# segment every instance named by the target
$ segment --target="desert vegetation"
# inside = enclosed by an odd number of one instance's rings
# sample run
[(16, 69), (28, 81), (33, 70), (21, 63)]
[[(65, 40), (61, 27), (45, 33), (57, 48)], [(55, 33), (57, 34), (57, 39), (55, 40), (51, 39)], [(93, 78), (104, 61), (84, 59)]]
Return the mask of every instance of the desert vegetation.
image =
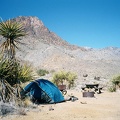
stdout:
[(118, 75), (114, 76), (110, 81), (110, 85), (111, 84), (109, 88), (108, 88), (110, 92), (114, 92), (118, 89), (120, 88), (120, 75)]
[[(32, 69), (30, 65), (21, 63), (17, 58), (16, 55), (16, 49), (20, 50), (21, 49), (17, 46), (20, 44), (24, 44), (20, 41), (24, 39), (23, 37), (27, 35), (25, 31), (25, 29), (22, 24), (9, 20), (7, 21), (1, 21), (0, 24), (0, 37), (2, 36), (1, 44), (0, 51), (1, 49), (0, 58), (0, 115), (2, 115), (16, 111), (20, 114), (25, 115), (25, 109), (23, 108), (30, 107), (31, 103), (29, 98), (25, 98), (21, 97), (21, 93), (20, 92), (24, 83), (31, 81), (33, 78)], [(81, 83), (86, 81), (92, 76), (88, 75), (89, 73), (93, 74), (94, 78), (95, 81), (100, 82), (104, 82), (104, 80), (102, 80), (102, 73), (111, 74), (107, 67), (106, 68), (107, 63), (111, 68), (117, 69), (115, 70), (118, 71), (120, 70), (115, 68), (119, 68), (118, 63), (109, 60), (110, 59), (109, 56), (105, 56), (103, 55), (108, 55), (111, 53), (107, 54), (109, 50), (106, 50), (105, 54), (102, 54), (105, 58), (108, 58), (109, 62), (113, 64), (108, 64), (107, 61), (103, 60), (102, 61), (97, 59), (97, 56), (100, 56), (95, 51), (91, 50), (90, 54), (94, 56), (93, 52), (94, 54), (95, 52), (95, 60), (91, 61), (89, 56), (85, 63), (85, 60), (81, 61), (81, 56), (80, 54), (80, 59), (76, 56), (79, 56), (79, 52), (81, 54), (81, 49), (79, 49), (76, 52), (68, 50), (64, 56), (65, 51), (61, 49), (57, 49), (57, 46), (49, 46), (49, 44), (52, 43), (53, 39), (51, 39), (51, 42), (48, 40), (49, 42), (47, 47), (46, 48), (46, 44), (39, 44), (43, 47), (40, 47), (38, 44), (39, 40), (35, 39), (25, 38), (25, 41), (26, 41), (30, 42), (29, 47), (33, 49), (26, 50), (28, 49), (26, 47), (23, 51), (27, 51), (28, 55), (31, 53), (33, 53), (28, 57), (27, 61), (29, 59), (33, 59), (32, 64), (35, 63), (39, 66), (41, 64), (48, 67), (49, 67), (50, 64), (50, 70), (51, 68), (54, 70), (49, 71), (49, 68), (45, 69), (42, 69), (42, 66), (36, 73), (40, 76), (44, 76), (48, 74), (53, 74), (52, 78), (52, 82), (58, 86), (58, 85), (62, 85), (66, 84), (69, 89), (75, 86), (75, 80), (79, 77), (81, 79), (80, 74), (85, 78), (83, 81), (79, 81), (79, 85), (83, 84)], [(110, 81), (111, 85), (109, 88), (110, 91), (113, 92), (120, 88), (120, 75), (119, 75), (115, 77)], [(63, 67), (65, 71), (63, 71), (55, 72), (60, 68), (61, 64), (61, 60), (64, 63), (62, 69)], [(97, 68), (105, 68), (107, 69), (102, 69), (102, 72), (99, 72), (101, 77), (96, 77), (96, 73), (100, 70)], [(52, 51), (54, 51), (54, 55), (56, 54), (60, 54), (60, 58), (58, 57), (55, 59), (53, 55)], [(84, 50), (86, 51), (82, 51), (84, 53), (82, 56), (89, 54), (89, 51)], [(83, 67), (87, 74), (83, 74), (81, 71), (82, 67)], [(69, 71), (77, 71), (75, 72), (78, 73), (78, 77), (75, 73)], [(62, 40), (58, 40), (55, 45), (61, 45), (57, 43)], [(44, 59), (49, 60), (44, 62), (46, 63), (41, 62)], [(62, 49), (65, 43), (63, 42), (62, 41)], [(68, 43), (66, 48), (71, 47)], [(44, 58), (40, 61), (37, 60), (41, 58), (39, 57)], [(29, 29), (34, 27), (35, 26), (30, 27), (28, 26)], [(38, 54), (41, 52), (42, 50), (42, 54)], [(34, 32), (36, 31), (32, 32), (30, 33), (36, 33)], [(33, 43), (35, 43), (33, 48)], [(70, 56), (75, 56), (73, 57), (68, 57)], [(54, 69), (56, 68), (56, 65), (58, 69)], [(95, 67), (93, 66), (98, 66), (94, 69)], [(45, 40), (47, 41), (46, 38), (45, 36)], [(35, 44), (37, 45), (39, 46), (35, 46)], [(21, 53), (24, 54), (25, 57), (25, 53)], [(58, 51), (61, 50), (62, 52)], [(31, 41), (28, 40), (30, 39)], [(35, 51), (37, 50), (38, 52)], [(36, 55), (35, 57), (33, 56)], [(58, 60), (61, 59), (60, 61)], [(87, 69), (90, 68), (89, 70)]]
[(77, 79), (77, 75), (75, 73), (63, 71), (60, 71), (53, 74), (52, 82), (56, 85), (58, 86), (59, 85), (67, 84), (69, 89), (74, 86), (75, 80)]
[(50, 72), (44, 69), (39, 69), (38, 71), (37, 69), (37, 74), (40, 76), (45, 76), (46, 74), (50, 74), (48, 73)]
[[(3, 42), (1, 45), (1, 49), (0, 66), (0, 107), (1, 109), (0, 114), (5, 114), (11, 112), (14, 108), (15, 110), (15, 106), (19, 106), (23, 105), (23, 101), (24, 102), (21, 98), (20, 92), (22, 88), (21, 87), (21, 83), (23, 83), (32, 80), (32, 72), (31, 68), (27, 64), (21, 65), (19, 61), (15, 58), (16, 49), (19, 49), (18, 46), (18, 44), (22, 43), (19, 41), (21, 40), (20, 38), (26, 35), (25, 30), (24, 32), (24, 27), (20, 24), (19, 23), (8, 20), (9, 21), (2, 21), (0, 24), (0, 34), (3, 38)], [(8, 106), (11, 104), (13, 104), (13, 107)], [(8, 105), (7, 106), (7, 107), (4, 106)], [(3, 106), (5, 107), (2, 107)]]

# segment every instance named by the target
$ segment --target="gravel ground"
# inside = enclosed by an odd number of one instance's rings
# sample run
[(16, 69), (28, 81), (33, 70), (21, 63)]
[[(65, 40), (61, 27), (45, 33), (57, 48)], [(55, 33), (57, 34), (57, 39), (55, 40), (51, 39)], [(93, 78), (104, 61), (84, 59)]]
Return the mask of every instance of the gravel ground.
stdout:
[(69, 101), (61, 103), (55, 104), (39, 105), (37, 109), (27, 111), (26, 114), (27, 115), (9, 115), (0, 119), (4, 120), (51, 120), (49, 119), (56, 120), (120, 120), (120, 103), (119, 105), (120, 97), (120, 92), (117, 92), (111, 93), (103, 90), (101, 94), (95, 94), (95, 97), (83, 97), (81, 91), (72, 90), (68, 90), (68, 92), (66, 96), (65, 97), (70, 96), (68, 95), (73, 95), (79, 99), (73, 102), (71, 101)]

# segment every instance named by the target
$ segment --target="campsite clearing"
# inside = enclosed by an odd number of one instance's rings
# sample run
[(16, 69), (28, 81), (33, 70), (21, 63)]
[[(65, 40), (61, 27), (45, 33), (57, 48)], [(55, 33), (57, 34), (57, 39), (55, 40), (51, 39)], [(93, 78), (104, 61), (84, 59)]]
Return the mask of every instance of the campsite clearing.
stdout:
[(95, 96), (94, 98), (82, 97), (82, 93), (79, 91), (72, 90), (68, 90), (68, 92), (67, 94), (71, 95), (71, 94), (77, 97), (78, 97), (79, 100), (72, 102), (73, 101), (62, 102), (64, 103), (52, 104), (40, 105), (39, 104), (38, 109), (31, 110), (26, 113), (28, 114), (24, 116), (22, 115), (13, 115), (2, 118), (4, 120), (52, 120), (50, 119), (55, 120), (120, 120), (120, 93), (118, 92), (111, 93), (106, 91), (102, 91), (104, 92), (100, 94), (95, 94)]

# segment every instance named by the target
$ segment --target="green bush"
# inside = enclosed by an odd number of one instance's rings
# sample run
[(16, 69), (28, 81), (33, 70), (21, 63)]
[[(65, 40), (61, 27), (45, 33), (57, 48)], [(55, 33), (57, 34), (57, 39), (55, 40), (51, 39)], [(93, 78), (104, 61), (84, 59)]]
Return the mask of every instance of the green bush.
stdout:
[(58, 86), (60, 83), (62, 85), (66, 79), (66, 74), (68, 74), (64, 71), (60, 71), (53, 74), (52, 82)]
[(77, 79), (77, 75), (74, 73), (64, 71), (60, 71), (58, 72), (53, 74), (52, 82), (56, 85), (58, 86), (59, 85), (63, 85), (66, 81), (67, 83), (69, 88), (73, 87), (74, 85), (75, 79)]
[(74, 86), (75, 79), (77, 79), (77, 75), (74, 73), (68, 72), (66, 76), (68, 78), (66, 78), (69, 84), (68, 83), (69, 87), (68, 85), (69, 89)]
[(24, 82), (22, 83), (29, 81), (33, 79), (32, 76), (32, 71), (29, 66), (25, 65), (22, 66), (17, 60), (15, 61), (10, 61), (6, 59), (7, 60), (1, 60), (0, 63), (0, 80), (6, 80), (9, 84), (13, 86), (13, 85), (18, 83), (20, 82)]
[(120, 85), (120, 75), (116, 75), (118, 76), (114, 76), (111, 81), (112, 85), (109, 89), (108, 87), (109, 91), (113, 92), (117, 90), (118, 87), (119, 89)]
[(33, 77), (32, 72), (33, 72), (31, 68), (32, 67), (26, 64), (25, 64), (21, 66), (19, 66), (18, 77), (19, 80), (24, 83), (29, 81), (33, 80)]
[(39, 69), (37, 72), (38, 75), (41, 76), (46, 76), (44, 75), (49, 74), (49, 71), (43, 69)]
[(119, 85), (120, 83), (120, 75), (113, 77), (112, 82), (114, 85)]
[(108, 87), (108, 91), (113, 92), (117, 91), (116, 90), (116, 86), (115, 85), (111, 85), (113, 86)]

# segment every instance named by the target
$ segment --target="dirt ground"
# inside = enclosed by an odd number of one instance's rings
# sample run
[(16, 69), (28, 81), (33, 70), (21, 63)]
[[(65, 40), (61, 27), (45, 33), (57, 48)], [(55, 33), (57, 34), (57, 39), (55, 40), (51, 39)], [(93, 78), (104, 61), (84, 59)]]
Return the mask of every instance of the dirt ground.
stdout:
[[(1, 118), (0, 119), (5, 120), (120, 120), (120, 92), (111, 93), (106, 91), (104, 91), (100, 94), (95, 94), (95, 97), (83, 97), (81, 91), (70, 90), (67, 95), (73, 95), (76, 97), (78, 97), (78, 100), (73, 102), (71, 101), (55, 104), (40, 105), (39, 104), (38, 109), (34, 109), (29, 111), (27, 111), (27, 115), (11, 115)], [(49, 109), (52, 108), (52, 110)]]

